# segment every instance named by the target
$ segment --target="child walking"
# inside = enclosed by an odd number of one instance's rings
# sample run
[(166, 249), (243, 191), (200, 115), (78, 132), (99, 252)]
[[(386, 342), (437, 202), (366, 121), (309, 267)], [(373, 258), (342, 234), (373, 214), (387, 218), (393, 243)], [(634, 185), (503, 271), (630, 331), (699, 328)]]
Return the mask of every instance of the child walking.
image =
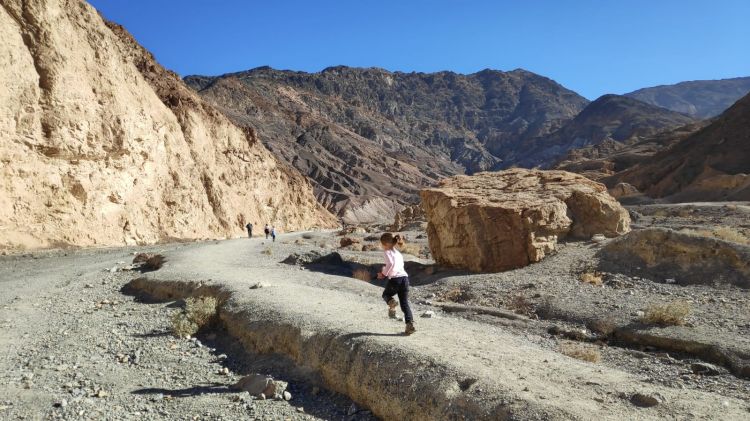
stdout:
[[(400, 305), (406, 323), (405, 334), (409, 335), (415, 332), (412, 312), (408, 301), (409, 281), (408, 275), (405, 270), (403, 257), (396, 247), (401, 247), (404, 243), (403, 238), (398, 234), (384, 233), (380, 239), (382, 248), (384, 249), (385, 261), (385, 265), (382, 271), (377, 275), (378, 279), (383, 279), (387, 278), (387, 283), (384, 291), (382, 295), (388, 306), (388, 314), (390, 318), (396, 318), (396, 306)], [(398, 304), (394, 299), (394, 295), (397, 295), (399, 300)]]

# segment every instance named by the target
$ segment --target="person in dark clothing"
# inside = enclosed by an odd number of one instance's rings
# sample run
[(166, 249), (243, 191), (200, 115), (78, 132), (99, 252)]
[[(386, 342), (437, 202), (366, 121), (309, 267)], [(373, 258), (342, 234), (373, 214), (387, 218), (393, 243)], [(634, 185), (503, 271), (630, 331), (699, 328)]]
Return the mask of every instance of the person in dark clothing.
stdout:
[(248, 233), (248, 237), (251, 238), (252, 238), (252, 231), (253, 227), (252, 223), (247, 223), (246, 228)]
[(268, 224), (266, 224), (264, 228), (265, 237), (267, 240), (270, 234), (270, 229)]

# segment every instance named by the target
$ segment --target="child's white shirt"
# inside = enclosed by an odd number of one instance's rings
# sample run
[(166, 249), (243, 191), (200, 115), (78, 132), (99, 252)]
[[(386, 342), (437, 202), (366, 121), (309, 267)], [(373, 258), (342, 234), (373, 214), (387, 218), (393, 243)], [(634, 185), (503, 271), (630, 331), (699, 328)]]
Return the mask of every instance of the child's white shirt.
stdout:
[(394, 248), (392, 249), (384, 251), (385, 259), (385, 265), (382, 271), (383, 275), (387, 278), (395, 278), (408, 276), (404, 268), (404, 262), (402, 254)]

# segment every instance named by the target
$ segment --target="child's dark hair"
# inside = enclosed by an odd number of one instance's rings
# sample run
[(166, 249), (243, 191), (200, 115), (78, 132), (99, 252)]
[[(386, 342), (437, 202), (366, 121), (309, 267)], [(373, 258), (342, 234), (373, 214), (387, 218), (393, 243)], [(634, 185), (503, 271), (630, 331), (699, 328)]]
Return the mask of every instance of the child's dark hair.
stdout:
[(403, 247), (404, 243), (404, 238), (399, 234), (385, 233), (380, 236), (380, 242), (387, 245), (394, 246)]

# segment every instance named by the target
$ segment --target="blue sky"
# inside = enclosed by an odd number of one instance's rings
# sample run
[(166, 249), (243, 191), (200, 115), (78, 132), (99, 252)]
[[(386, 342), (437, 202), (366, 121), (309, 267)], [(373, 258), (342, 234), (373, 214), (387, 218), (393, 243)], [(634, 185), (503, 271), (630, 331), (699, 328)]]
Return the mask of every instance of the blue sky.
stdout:
[(522, 68), (547, 76), (591, 99), (606, 93), (623, 93), (643, 87), (689, 80), (750, 76), (750, 0), (519, 0), (515, 1), (403, 0), (317, 0), (253, 1), (89, 0), (106, 17), (123, 25), (164, 65), (182, 75), (195, 74), (214, 75), (266, 65), (282, 69), (317, 71), (332, 65), (375, 66), (390, 70), (431, 72), (445, 69), (468, 74), (486, 68), (505, 70)]

